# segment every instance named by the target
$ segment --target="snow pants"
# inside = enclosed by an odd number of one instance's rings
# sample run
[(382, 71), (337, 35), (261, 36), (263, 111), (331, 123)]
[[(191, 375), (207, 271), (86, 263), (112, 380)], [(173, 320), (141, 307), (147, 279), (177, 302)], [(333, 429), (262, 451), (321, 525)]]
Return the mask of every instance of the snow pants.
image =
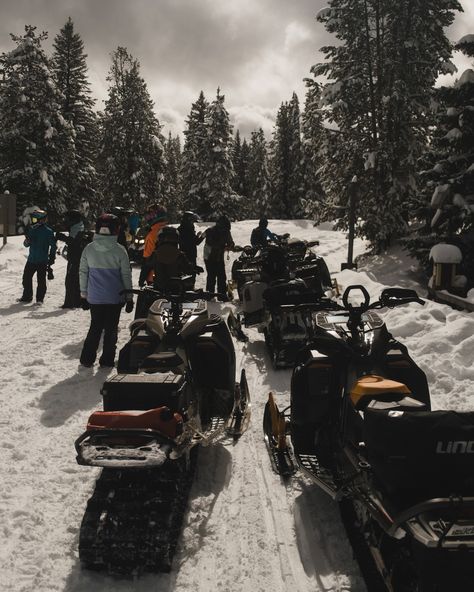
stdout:
[(95, 361), (100, 340), (103, 332), (103, 350), (98, 363), (104, 366), (113, 366), (114, 362), (118, 335), (118, 326), (122, 305), (120, 304), (90, 304), (91, 321), (88, 333), (84, 342), (80, 358), (81, 364), (87, 365), (92, 365)]
[(68, 262), (65, 283), (65, 299), (62, 308), (78, 308), (81, 306), (81, 302), (79, 280), (79, 264), (74, 263), (72, 264)]
[(23, 289), (23, 294), (21, 299), (25, 301), (33, 299), (33, 277), (36, 272), (37, 275), (36, 302), (42, 302), (46, 293), (47, 287), (46, 283), (47, 263), (34, 263), (27, 261), (24, 269), (22, 281)]
[(225, 296), (227, 292), (227, 281), (225, 267), (225, 263), (223, 259), (222, 260), (214, 261), (205, 260), (205, 264), (207, 272), (206, 290), (210, 292), (215, 292), (216, 279), (217, 281), (217, 292)]

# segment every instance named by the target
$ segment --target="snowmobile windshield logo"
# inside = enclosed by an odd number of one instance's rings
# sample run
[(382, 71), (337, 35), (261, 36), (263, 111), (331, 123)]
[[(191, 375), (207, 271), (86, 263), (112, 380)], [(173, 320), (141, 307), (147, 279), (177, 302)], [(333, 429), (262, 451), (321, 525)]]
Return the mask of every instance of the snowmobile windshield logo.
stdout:
[(474, 441), (448, 441), (446, 442), (440, 441), (437, 442), (436, 452), (439, 454), (474, 454)]

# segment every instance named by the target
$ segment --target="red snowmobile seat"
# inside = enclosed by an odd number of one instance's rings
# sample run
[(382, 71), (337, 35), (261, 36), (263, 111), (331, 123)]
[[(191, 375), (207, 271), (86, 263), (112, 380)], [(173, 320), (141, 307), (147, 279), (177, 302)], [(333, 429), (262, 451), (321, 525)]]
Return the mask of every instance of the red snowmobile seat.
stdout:
[(178, 413), (172, 413), (168, 407), (164, 406), (145, 411), (132, 410), (120, 411), (95, 411), (89, 418), (87, 426), (87, 430), (109, 429), (151, 429), (159, 432), (170, 438), (174, 439), (182, 433), (183, 425), (183, 421), (182, 416)]

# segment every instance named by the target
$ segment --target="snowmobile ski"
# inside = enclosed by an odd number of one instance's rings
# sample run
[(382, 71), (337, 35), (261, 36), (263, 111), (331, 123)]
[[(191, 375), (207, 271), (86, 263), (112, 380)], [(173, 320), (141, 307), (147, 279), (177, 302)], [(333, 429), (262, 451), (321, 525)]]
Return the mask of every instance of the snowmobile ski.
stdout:
[(249, 338), (248, 337), (243, 330), (240, 319), (231, 311), (228, 316), (227, 321), (228, 326), (231, 333), (238, 341), (244, 342), (248, 342)]
[(234, 405), (232, 413), (228, 421), (226, 429), (227, 434), (235, 439), (239, 438), (247, 429), (250, 421), (251, 413), (250, 395), (245, 371), (243, 368), (241, 374), (240, 383), (236, 385)]
[(264, 412), (263, 425), (265, 441), (272, 465), (273, 470), (278, 474), (284, 477), (288, 477), (294, 474), (297, 469), (293, 449), (289, 441), (287, 434), (287, 423), (284, 412), (280, 412), (276, 403), (272, 392), (270, 392), (268, 401), (266, 404)]

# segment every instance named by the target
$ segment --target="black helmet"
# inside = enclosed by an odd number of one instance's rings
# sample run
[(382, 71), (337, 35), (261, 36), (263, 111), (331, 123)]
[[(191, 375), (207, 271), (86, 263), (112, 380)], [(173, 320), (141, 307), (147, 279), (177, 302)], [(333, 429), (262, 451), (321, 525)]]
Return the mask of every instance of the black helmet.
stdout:
[(119, 218), (113, 214), (108, 213), (104, 213), (97, 218), (96, 225), (96, 233), (106, 235), (118, 235), (120, 224)]
[(182, 213), (181, 222), (184, 223), (192, 223), (200, 221), (199, 217), (195, 212), (191, 211), (186, 211)]
[(267, 228), (268, 224), (268, 220), (265, 216), (261, 216), (259, 222), (259, 227), (262, 228)]
[(82, 215), (80, 211), (76, 209), (71, 209), (66, 212), (65, 217), (66, 221), (68, 225), (73, 225), (78, 223), (82, 221)]
[(231, 227), (231, 224), (229, 218), (225, 215), (221, 215), (218, 219), (216, 223), (216, 226), (224, 230), (230, 231)]
[(170, 226), (166, 226), (161, 229), (158, 235), (159, 242), (173, 242), (178, 243), (179, 239), (179, 231), (174, 227)]
[(33, 227), (38, 226), (42, 224), (45, 224), (47, 220), (47, 212), (44, 210), (38, 208), (33, 212), (30, 215), (31, 224)]

